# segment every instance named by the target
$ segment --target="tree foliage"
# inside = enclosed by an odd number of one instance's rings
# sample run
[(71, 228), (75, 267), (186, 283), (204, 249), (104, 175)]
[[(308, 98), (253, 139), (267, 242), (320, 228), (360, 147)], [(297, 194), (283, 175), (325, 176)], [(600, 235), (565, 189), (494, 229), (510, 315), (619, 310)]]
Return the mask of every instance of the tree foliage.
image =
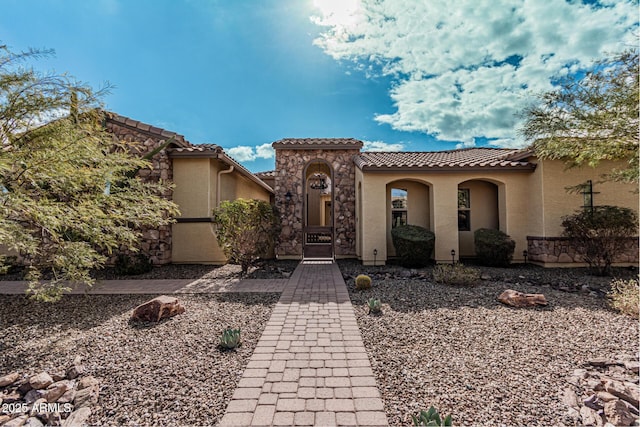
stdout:
[[(149, 162), (131, 154), (131, 146), (116, 140), (103, 126), (99, 100), (103, 92), (97, 92), (65, 75), (55, 74), (44, 75), (22, 64), (52, 52), (31, 51), (16, 53), (1, 45), (0, 57), (0, 245), (19, 256), (27, 267), (30, 292), (42, 300), (57, 300), (66, 289), (64, 282), (93, 284), (88, 270), (104, 265), (107, 255), (124, 246), (134, 250), (142, 228), (166, 225), (177, 212), (177, 206), (161, 196), (169, 184), (144, 182), (130, 172), (150, 167)], [(53, 279), (43, 283), (41, 278), (45, 270)]]
[(565, 161), (568, 167), (590, 166), (595, 167), (603, 160), (620, 160), (629, 162), (627, 167), (610, 171), (603, 179), (637, 184), (639, 176), (639, 159), (638, 155), (639, 143), (639, 61), (638, 50), (631, 50), (618, 54), (611, 58), (595, 62), (592, 71), (587, 72), (582, 78), (573, 75), (564, 79), (555, 90), (542, 94), (538, 103), (524, 111), (525, 122), (521, 132), (526, 139), (531, 142), (536, 153), (540, 158), (559, 159)]
[(256, 260), (267, 255), (274, 246), (280, 231), (279, 223), (279, 216), (272, 205), (266, 202), (257, 200), (238, 199), (233, 201), (222, 201), (219, 207), (213, 211), (213, 219), (216, 226), (217, 242), (230, 262), (240, 263), (243, 274), (247, 272), (251, 264)]
[(613, 206), (597, 206), (592, 209), (586, 209), (579, 211), (572, 215), (563, 217), (562, 225), (564, 229), (564, 236), (568, 238), (571, 244), (590, 267), (595, 274), (602, 276), (610, 274), (612, 264), (615, 258), (623, 252), (629, 241), (638, 231), (638, 219), (636, 214), (632, 209)]

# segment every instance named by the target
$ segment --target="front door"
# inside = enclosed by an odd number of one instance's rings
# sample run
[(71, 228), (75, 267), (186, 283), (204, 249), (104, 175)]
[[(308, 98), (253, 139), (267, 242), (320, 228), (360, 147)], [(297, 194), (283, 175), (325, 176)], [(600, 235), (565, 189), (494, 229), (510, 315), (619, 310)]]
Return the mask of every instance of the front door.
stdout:
[(317, 160), (309, 163), (305, 171), (304, 223), (303, 232), (303, 258), (333, 258), (333, 230), (333, 205), (332, 201), (333, 189), (331, 168), (325, 161)]

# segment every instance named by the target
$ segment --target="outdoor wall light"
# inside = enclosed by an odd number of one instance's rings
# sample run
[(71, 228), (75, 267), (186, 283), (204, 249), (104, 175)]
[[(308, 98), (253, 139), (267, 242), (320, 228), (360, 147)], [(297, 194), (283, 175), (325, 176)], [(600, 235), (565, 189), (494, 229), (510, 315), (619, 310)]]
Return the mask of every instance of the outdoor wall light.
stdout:
[(452, 249), (450, 253), (452, 258), (452, 264), (455, 264), (455, 257), (456, 253), (455, 249)]
[(375, 249), (373, 250), (374, 260), (374, 266), (376, 266), (376, 261), (377, 253), (378, 253), (377, 249)]
[(527, 264), (528, 251), (527, 250), (523, 250), (524, 263)]
[(285, 201), (287, 204), (291, 202), (293, 196), (292, 195), (290, 191), (287, 191), (285, 195)]

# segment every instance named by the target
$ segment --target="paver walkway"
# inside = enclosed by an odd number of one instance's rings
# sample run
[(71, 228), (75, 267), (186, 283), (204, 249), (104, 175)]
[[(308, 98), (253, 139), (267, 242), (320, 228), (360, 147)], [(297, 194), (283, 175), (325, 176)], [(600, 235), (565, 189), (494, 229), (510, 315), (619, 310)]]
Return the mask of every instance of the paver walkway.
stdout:
[(298, 266), (286, 285), (280, 298), (234, 393), (220, 425), (304, 426), (309, 425), (327, 426), (336, 425), (388, 425), (379, 391), (362, 339), (344, 281), (336, 263), (305, 261)]

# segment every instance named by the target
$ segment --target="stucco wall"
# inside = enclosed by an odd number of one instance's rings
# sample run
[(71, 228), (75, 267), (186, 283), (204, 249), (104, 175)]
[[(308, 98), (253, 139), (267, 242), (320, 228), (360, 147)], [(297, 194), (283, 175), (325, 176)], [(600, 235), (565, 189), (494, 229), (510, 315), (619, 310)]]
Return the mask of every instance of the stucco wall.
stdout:
[(475, 256), (474, 233), (477, 229), (484, 228), (495, 229), (499, 229), (498, 189), (497, 185), (484, 181), (473, 180), (475, 181), (466, 181), (459, 184), (458, 188), (462, 189), (464, 188), (469, 189), (470, 195), (470, 231), (459, 231), (459, 243), (460, 256)]
[(392, 226), (391, 204), (392, 198), (391, 193), (393, 189), (403, 189), (407, 191), (407, 224), (420, 226), (431, 230), (430, 211), (430, 198), (428, 186), (422, 183), (408, 180), (399, 180), (391, 183), (387, 184), (386, 207), (387, 218), (386, 222), (387, 236), (387, 250), (388, 256), (395, 256), (395, 249), (392, 242), (391, 232)]
[(514, 260), (522, 260), (522, 251), (527, 248), (527, 237), (529, 183), (532, 177), (531, 172), (503, 172), (499, 171), (435, 173), (421, 172), (401, 173), (375, 172), (362, 172), (358, 170), (357, 176), (362, 180), (362, 199), (361, 226), (362, 252), (359, 256), (365, 264), (373, 264), (373, 250), (378, 249), (377, 262), (385, 261), (390, 255), (387, 250), (387, 227), (380, 226), (387, 223), (387, 185), (403, 179), (415, 182), (420, 182), (429, 187), (429, 197), (431, 201), (430, 228), (436, 233), (435, 260), (441, 262), (451, 262), (451, 249), (456, 249), (456, 258), (460, 253), (457, 213), (457, 192), (459, 184), (471, 180), (485, 180), (498, 186), (499, 225), (501, 230), (507, 233), (516, 241)]
[(589, 180), (593, 181), (594, 200), (594, 205), (612, 205), (630, 208), (637, 211), (639, 202), (638, 194), (633, 191), (639, 189), (637, 185), (615, 183), (611, 182), (599, 183), (601, 175), (616, 167), (625, 167), (623, 162), (602, 162), (598, 168), (583, 167), (566, 170), (564, 164), (560, 161), (539, 161), (537, 173), (542, 174), (542, 201), (543, 215), (542, 234), (529, 234), (546, 237), (554, 237), (561, 236), (563, 230), (561, 224), (563, 216), (572, 214), (583, 206), (583, 195), (579, 193), (571, 193), (566, 190), (566, 186), (573, 186), (581, 184)]
[[(190, 263), (223, 264), (227, 261), (217, 243), (214, 225), (209, 221), (217, 201), (218, 182), (218, 171), (228, 170), (229, 166), (214, 158), (173, 158), (173, 172), (175, 185), (174, 200), (180, 207), (182, 214), (178, 220), (187, 221), (199, 220), (199, 222), (180, 222), (172, 226), (173, 239), (172, 258), (174, 263)], [(220, 174), (220, 200), (234, 200), (240, 198), (269, 201), (271, 195), (266, 190), (243, 176), (237, 170), (227, 174)]]

